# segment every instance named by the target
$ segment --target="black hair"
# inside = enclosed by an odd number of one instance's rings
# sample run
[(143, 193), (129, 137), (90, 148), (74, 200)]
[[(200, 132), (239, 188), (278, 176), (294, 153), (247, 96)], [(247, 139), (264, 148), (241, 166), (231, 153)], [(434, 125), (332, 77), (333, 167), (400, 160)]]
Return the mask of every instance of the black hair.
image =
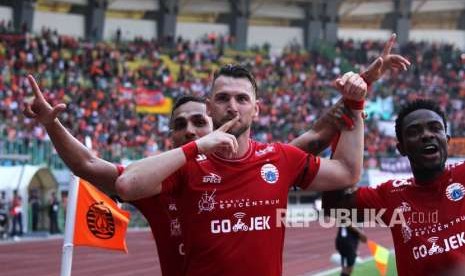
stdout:
[(171, 116), (173, 115), (174, 111), (182, 105), (188, 102), (196, 102), (205, 104), (205, 100), (202, 98), (194, 96), (182, 96), (178, 98), (177, 99), (172, 109)]
[(175, 110), (179, 108), (182, 105), (189, 102), (196, 102), (200, 103), (205, 104), (205, 99), (199, 97), (186, 95), (184, 96), (178, 97), (174, 104), (171, 112), (170, 121), (170, 125), (175, 111)]
[(223, 66), (214, 73), (212, 85), (220, 76), (224, 76), (236, 78), (246, 78), (249, 80), (253, 87), (253, 91), (256, 97), (257, 95), (257, 84), (255, 79), (252, 73), (247, 69), (243, 66), (238, 64), (228, 64)]
[(438, 114), (442, 118), (446, 133), (447, 131), (447, 122), (445, 113), (444, 113), (436, 102), (430, 99), (418, 99), (413, 101), (409, 102), (404, 106), (401, 109), (395, 122), (395, 129), (397, 140), (401, 143), (403, 142), (402, 137), (403, 121), (406, 116), (411, 113), (417, 110), (422, 109), (430, 110)]

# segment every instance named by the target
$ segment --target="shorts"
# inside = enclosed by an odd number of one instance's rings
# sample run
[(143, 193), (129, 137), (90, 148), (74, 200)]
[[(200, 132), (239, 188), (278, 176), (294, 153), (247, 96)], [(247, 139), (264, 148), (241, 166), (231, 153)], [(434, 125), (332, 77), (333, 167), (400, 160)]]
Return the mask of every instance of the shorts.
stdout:
[(341, 266), (344, 267), (352, 267), (355, 263), (355, 262), (357, 255), (357, 243), (354, 244), (354, 242), (350, 242), (346, 240), (347, 241), (340, 241), (336, 242), (336, 248), (339, 253), (341, 256)]

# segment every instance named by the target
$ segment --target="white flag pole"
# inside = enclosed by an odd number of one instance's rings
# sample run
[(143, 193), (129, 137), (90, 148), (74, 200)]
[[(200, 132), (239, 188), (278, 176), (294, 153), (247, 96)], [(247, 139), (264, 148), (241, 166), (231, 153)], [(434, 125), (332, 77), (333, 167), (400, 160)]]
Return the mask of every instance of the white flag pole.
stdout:
[(72, 267), (73, 249), (74, 230), (76, 213), (78, 192), (79, 190), (79, 177), (73, 176), (72, 184), (69, 189), (65, 226), (64, 239), (62, 253), (61, 272), (60, 276), (71, 276)]

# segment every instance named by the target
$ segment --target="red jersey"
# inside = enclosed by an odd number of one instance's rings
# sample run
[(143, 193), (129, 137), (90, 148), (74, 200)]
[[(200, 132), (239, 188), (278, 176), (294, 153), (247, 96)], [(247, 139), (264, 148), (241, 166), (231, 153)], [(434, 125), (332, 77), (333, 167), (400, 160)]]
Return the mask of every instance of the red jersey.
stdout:
[(196, 159), (189, 160), (181, 169), (171, 176), (169, 181), (163, 183), (163, 192), (174, 192), (180, 206), (186, 253), (185, 267), (186, 275), (282, 275), (282, 255), (285, 229), (282, 223), (283, 215), (282, 211), (287, 207), (288, 191), (291, 185), (295, 184), (307, 189), (319, 170), (319, 159), (292, 146), (281, 144), (262, 144), (251, 140), (248, 152), (241, 159), (227, 160), (215, 155), (198, 155)]
[[(172, 276), (183, 275), (184, 254), (182, 232), (179, 215), (179, 210), (174, 197), (168, 194), (162, 194), (154, 196), (130, 202), (129, 203), (133, 205), (142, 213), (149, 223), (154, 239), (155, 239), (159, 258), (162, 275)], [(122, 166), (117, 166), (120, 173), (122, 172)]]
[(357, 208), (374, 208), (379, 210), (384, 208), (386, 211), (382, 217), (384, 223), (389, 224), (392, 218), (404, 221), (390, 226), (395, 248), (398, 276), (415, 275), (446, 275), (450, 271), (465, 262), (465, 162), (448, 167), (442, 175), (429, 183), (416, 183), (414, 178), (402, 180), (391, 180), (375, 188), (361, 188), (357, 191), (356, 198)]

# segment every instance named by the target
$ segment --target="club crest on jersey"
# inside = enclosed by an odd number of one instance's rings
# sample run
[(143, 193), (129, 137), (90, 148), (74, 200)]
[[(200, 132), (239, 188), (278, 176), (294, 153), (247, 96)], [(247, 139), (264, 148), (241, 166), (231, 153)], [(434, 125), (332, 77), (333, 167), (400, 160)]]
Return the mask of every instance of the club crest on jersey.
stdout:
[(279, 178), (279, 172), (277, 168), (272, 164), (266, 164), (261, 167), (261, 176), (264, 181), (270, 184), (273, 184), (277, 182)]
[(446, 195), (449, 200), (454, 201), (458, 201), (462, 199), (465, 195), (465, 188), (462, 184), (458, 183), (451, 183), (446, 189)]

